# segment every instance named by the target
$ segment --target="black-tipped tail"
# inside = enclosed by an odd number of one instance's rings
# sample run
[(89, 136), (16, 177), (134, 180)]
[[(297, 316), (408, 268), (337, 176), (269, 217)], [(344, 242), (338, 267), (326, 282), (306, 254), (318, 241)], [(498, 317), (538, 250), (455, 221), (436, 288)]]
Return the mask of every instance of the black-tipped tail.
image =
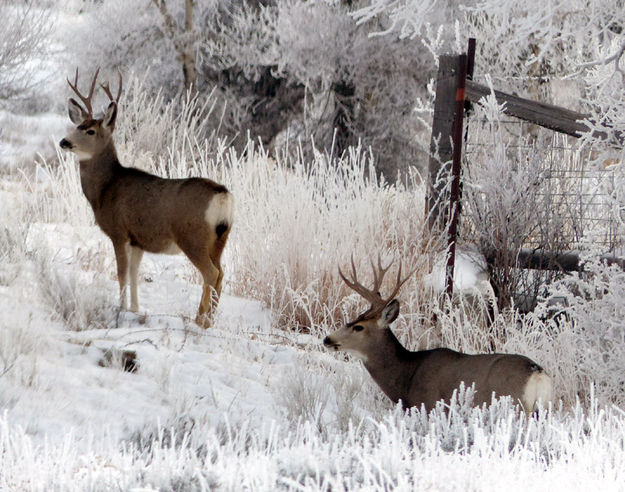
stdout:
[(226, 222), (220, 222), (216, 227), (215, 232), (216, 230), (217, 237), (220, 238), (224, 235), (229, 228), (229, 224)]

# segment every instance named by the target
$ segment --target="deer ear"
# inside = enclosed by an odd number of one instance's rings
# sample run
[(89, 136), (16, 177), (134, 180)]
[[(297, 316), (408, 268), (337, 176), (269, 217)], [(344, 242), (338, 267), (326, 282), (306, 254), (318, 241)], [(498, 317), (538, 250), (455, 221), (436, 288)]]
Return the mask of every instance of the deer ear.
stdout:
[(117, 112), (117, 105), (115, 102), (111, 102), (108, 107), (104, 115), (103, 120), (103, 125), (105, 128), (109, 128), (113, 129), (115, 125)]
[(87, 113), (74, 99), (70, 98), (68, 101), (68, 111), (70, 119), (74, 124), (78, 125), (89, 118), (89, 116)]
[(399, 311), (399, 300), (395, 299), (389, 303), (383, 310), (380, 317), (379, 322), (380, 327), (382, 328), (386, 327), (392, 323), (398, 317)]

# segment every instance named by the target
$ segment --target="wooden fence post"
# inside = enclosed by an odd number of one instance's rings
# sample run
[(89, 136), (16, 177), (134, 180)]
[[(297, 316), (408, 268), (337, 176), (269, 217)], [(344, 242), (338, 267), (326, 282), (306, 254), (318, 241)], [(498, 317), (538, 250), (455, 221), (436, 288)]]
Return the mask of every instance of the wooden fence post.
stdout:
[(467, 55), (462, 53), (457, 59), (455, 102), (455, 112), (452, 137), (453, 143), (453, 150), (450, 193), (449, 212), (448, 245), (448, 256), (446, 268), (446, 291), (450, 299), (453, 294), (453, 283), (455, 263), (455, 256), (458, 231), (458, 225), (460, 210), (460, 180), (462, 152), (463, 128), (463, 120), (465, 105), (465, 87), (467, 75)]
[(452, 160), (452, 135), (456, 101), (458, 55), (442, 55), (439, 59), (439, 66), (438, 70), (430, 146), (430, 156), (428, 168), (429, 179), (426, 197), (425, 211), (430, 229), (438, 228), (442, 230), (445, 226), (447, 219), (444, 207), (444, 187), (447, 181), (442, 174), (443, 167)]

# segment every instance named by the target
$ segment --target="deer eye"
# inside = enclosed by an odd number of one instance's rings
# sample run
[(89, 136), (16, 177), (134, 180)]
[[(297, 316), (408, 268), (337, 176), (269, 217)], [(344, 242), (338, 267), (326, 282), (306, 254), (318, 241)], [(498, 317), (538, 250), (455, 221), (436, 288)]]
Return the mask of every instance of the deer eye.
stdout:
[(92, 129), (90, 129), (85, 132), (89, 135), (94, 135), (95, 133), (96, 132)]
[(353, 331), (358, 332), (362, 331), (365, 328), (361, 325), (356, 325), (353, 327)]

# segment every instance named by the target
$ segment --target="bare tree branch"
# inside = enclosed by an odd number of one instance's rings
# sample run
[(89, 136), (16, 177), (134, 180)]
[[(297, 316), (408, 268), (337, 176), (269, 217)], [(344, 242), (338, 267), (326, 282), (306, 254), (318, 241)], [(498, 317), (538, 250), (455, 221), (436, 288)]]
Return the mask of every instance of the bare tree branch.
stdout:
[(185, 17), (184, 30), (176, 21), (169, 11), (165, 0), (152, 0), (152, 2), (160, 11), (164, 21), (165, 27), (164, 33), (172, 42), (174, 46), (182, 65), (185, 89), (190, 90), (196, 83), (195, 53), (194, 46), (196, 40), (193, 34), (193, 23), (194, 5), (193, 0), (185, 0)]

